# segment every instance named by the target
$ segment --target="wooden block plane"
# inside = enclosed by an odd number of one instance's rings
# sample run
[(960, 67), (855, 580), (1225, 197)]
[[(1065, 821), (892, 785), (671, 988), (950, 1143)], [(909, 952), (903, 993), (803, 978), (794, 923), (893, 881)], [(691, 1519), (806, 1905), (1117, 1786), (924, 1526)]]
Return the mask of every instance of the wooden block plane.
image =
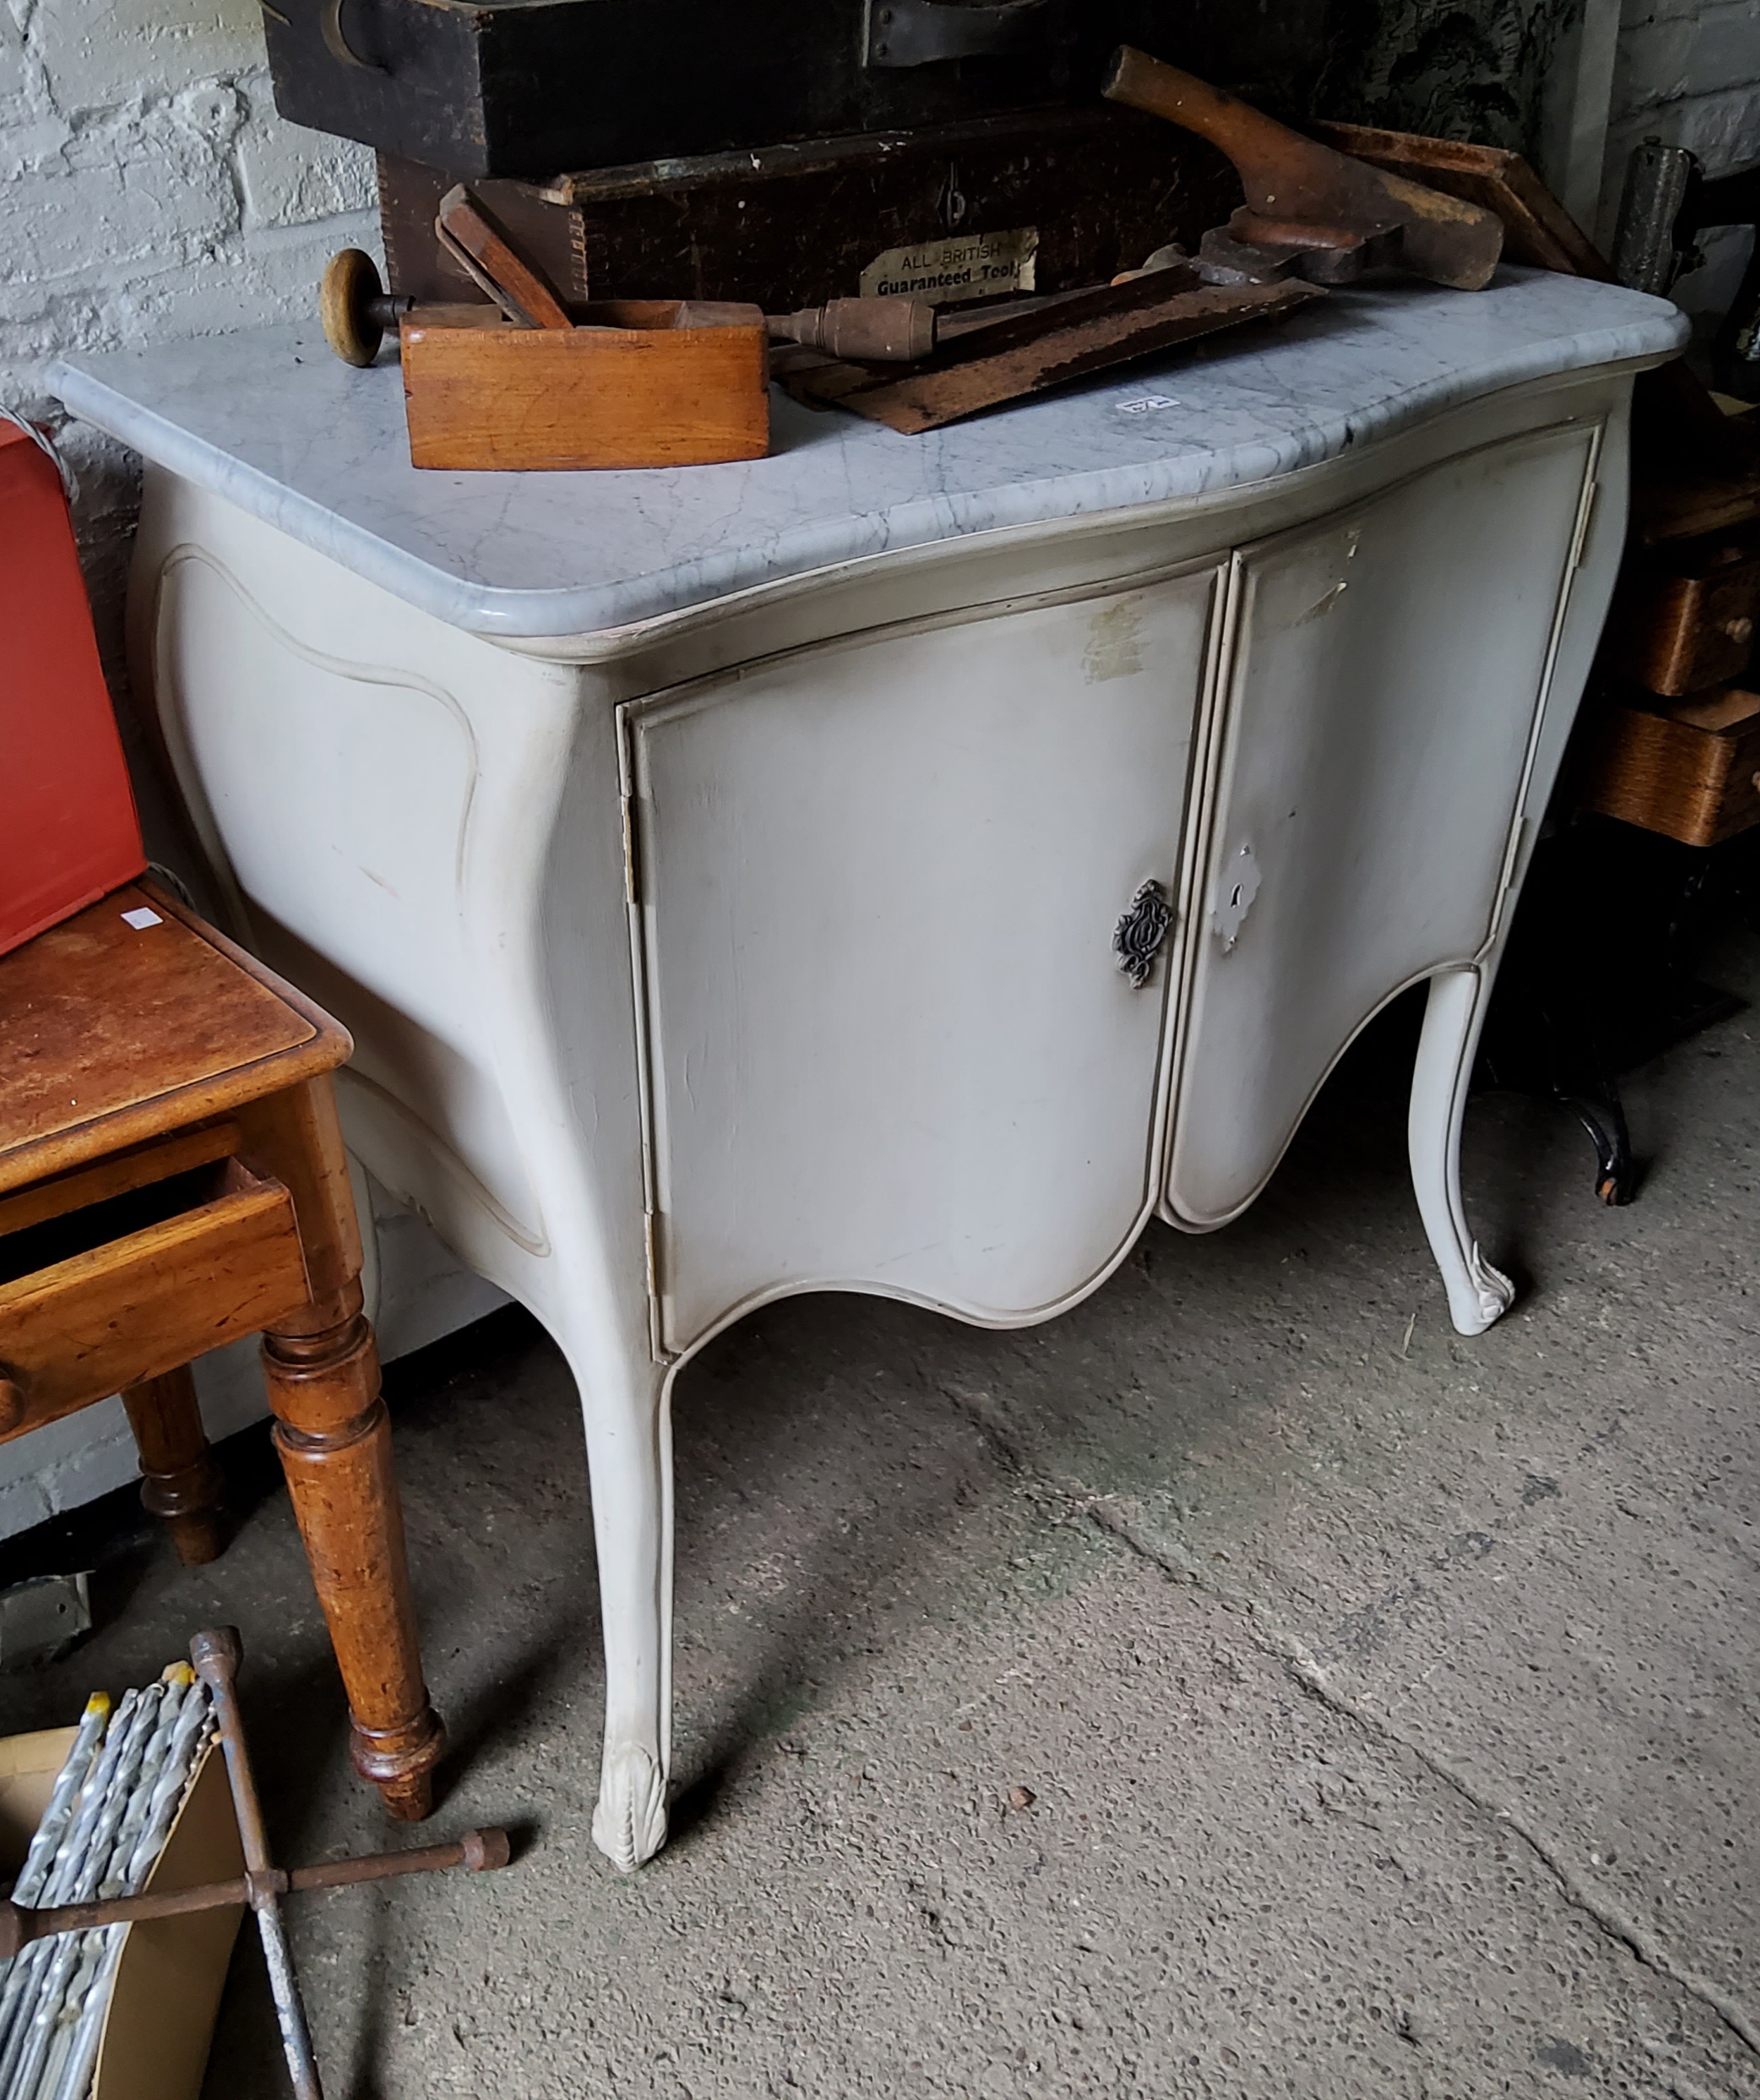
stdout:
[(443, 198), (436, 227), (496, 304), (420, 305), (386, 294), (371, 258), (357, 250), (342, 250), (327, 267), (320, 300), (324, 333), (334, 352), (351, 365), (372, 365), (387, 329), (398, 329), (412, 462), (417, 468), (457, 470), (565, 470), (704, 465), (763, 457), (770, 448), (769, 329), (759, 308), (670, 301), (606, 302), (566, 307), (543, 275), (516, 253), (462, 188)]
[(580, 308), (580, 324), (567, 329), (522, 328), (486, 306), (428, 307), (403, 315), (399, 330), (412, 463), (419, 468), (513, 470), (637, 468), (705, 464), (760, 458), (769, 450), (768, 335), (760, 315), (751, 325), (680, 325), (681, 302), (629, 302)]

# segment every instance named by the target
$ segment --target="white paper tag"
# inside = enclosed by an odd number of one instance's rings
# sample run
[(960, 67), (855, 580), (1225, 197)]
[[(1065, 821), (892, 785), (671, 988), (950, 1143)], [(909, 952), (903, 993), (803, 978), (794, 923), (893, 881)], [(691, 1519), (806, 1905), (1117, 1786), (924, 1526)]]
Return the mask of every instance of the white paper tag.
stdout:
[(1153, 394), (1118, 400), (1114, 405), (1118, 412), (1127, 414), (1142, 414), (1180, 406), (1176, 398)]
[(137, 931), (163, 923), (161, 915), (148, 907), (139, 907), (124, 912), (121, 915), (125, 922)]
[(955, 236), (884, 252), (862, 273), (859, 289), (862, 297), (913, 296), (937, 305), (1034, 291), (1039, 232), (1035, 227), (994, 233)]

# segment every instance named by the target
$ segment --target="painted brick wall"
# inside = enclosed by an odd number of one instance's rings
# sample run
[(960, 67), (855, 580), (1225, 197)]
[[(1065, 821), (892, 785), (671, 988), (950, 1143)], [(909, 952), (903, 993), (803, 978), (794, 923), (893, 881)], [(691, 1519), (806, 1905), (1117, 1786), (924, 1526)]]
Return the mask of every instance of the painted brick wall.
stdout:
[[(274, 112), (255, 0), (0, 0), (0, 403), (54, 425), (62, 421), (44, 375), (63, 350), (107, 348), (243, 327), (312, 311), (323, 264), (338, 245), (378, 247), (369, 152), (350, 143), (285, 125)], [(19, 1531), (134, 1478), (135, 1458), (119, 1402), (112, 1401), (0, 1448), (0, 1538)], [(379, 1335), (382, 1355), (395, 1357), (505, 1301), (489, 1286), (458, 1275), (421, 1221), (367, 1190), (376, 1218), (368, 1286), (382, 1274), (397, 1312)], [(138, 475), (128, 454), (85, 426), (68, 424), (58, 436), (79, 478), (76, 517), (107, 668), (120, 698), (125, 687), (120, 638), (125, 570), (136, 506)], [(197, 1373), (210, 1433), (221, 1436), (263, 1413), (253, 1341), (205, 1359)], [(124, 709), (150, 852), (174, 861), (178, 851)]]
[[(324, 262), (339, 245), (377, 245), (370, 155), (359, 147), (285, 125), (273, 110), (256, 0), (0, 0), (0, 402), (40, 418), (53, 412), (42, 374), (55, 354), (224, 330), (311, 311)], [(135, 476), (120, 449), (75, 426), (65, 439), (82, 483), (78, 521), (109, 665), (114, 669), (121, 566), (133, 519)]]
[[(1624, 0), (1617, 55), (1599, 229), (1603, 241), (1611, 244), (1625, 169), (1632, 148), (1650, 135), (1697, 152), (1713, 176), (1760, 161), (1760, 7), (1753, 0)], [(1682, 279), (1674, 296), (1689, 313), (1722, 311), (1736, 291), (1749, 249), (1749, 236), (1731, 229), (1706, 235), (1706, 267)]]

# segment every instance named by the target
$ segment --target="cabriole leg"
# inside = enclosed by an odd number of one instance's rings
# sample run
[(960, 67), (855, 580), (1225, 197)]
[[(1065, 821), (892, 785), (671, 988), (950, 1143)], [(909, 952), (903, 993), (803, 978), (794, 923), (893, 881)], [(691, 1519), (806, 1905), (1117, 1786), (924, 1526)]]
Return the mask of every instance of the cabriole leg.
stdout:
[(443, 1731), (430, 1705), (422, 1677), (408, 1576), (401, 1509), (374, 1343), (355, 1282), (332, 1299), (264, 1335), (262, 1354), (279, 1454), (351, 1707), (352, 1760), (358, 1772), (378, 1786), (390, 1814), (399, 1820), (420, 1820), (431, 1808), (431, 1772), (444, 1747)]
[(1460, 1140), (1471, 1068), (1489, 998), (1489, 977), (1475, 968), (1442, 972), (1431, 979), (1414, 1075), (1409, 1117), (1409, 1145), (1413, 1181), (1423, 1221), (1446, 1288), (1453, 1326), (1464, 1335), (1481, 1334), (1507, 1310), (1515, 1296), (1514, 1285), (1482, 1256), (1466, 1222), (1460, 1185)]
[(222, 1477), (205, 1432), (192, 1379), (187, 1365), (130, 1388), (121, 1396), (136, 1445), (143, 1479), (141, 1498), (144, 1508), (165, 1521), (180, 1561), (187, 1567), (213, 1562), (221, 1551)]
[(670, 1413), (659, 1366), (648, 1363), (620, 1365), (596, 1351), (588, 1361), (571, 1358), (582, 1395), (598, 1560), (607, 1681), (607, 1706), (600, 1793), (592, 1825), (594, 1841), (620, 1871), (630, 1873), (661, 1849), (667, 1831), (666, 1788), (670, 1761), (671, 1639), (673, 1524)]

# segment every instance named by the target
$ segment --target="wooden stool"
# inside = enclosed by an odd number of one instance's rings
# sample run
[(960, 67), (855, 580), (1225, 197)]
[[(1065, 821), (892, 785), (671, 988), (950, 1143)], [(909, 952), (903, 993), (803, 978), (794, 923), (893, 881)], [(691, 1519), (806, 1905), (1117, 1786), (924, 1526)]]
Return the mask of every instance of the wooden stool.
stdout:
[(422, 1681), (407, 1573), (402, 1520), (373, 1338), (361, 1308), (361, 1246), (329, 1075), (353, 1048), (342, 1027), (153, 885), (125, 888), (0, 959), (0, 1441), (121, 1392), (140, 1453), (145, 1506), (166, 1520), (183, 1560), (203, 1562), (218, 1551), (218, 1483), (186, 1365), (198, 1354), (258, 1331), (277, 1447), (351, 1709), (353, 1762), (400, 1820), (425, 1816), (444, 1737)]

